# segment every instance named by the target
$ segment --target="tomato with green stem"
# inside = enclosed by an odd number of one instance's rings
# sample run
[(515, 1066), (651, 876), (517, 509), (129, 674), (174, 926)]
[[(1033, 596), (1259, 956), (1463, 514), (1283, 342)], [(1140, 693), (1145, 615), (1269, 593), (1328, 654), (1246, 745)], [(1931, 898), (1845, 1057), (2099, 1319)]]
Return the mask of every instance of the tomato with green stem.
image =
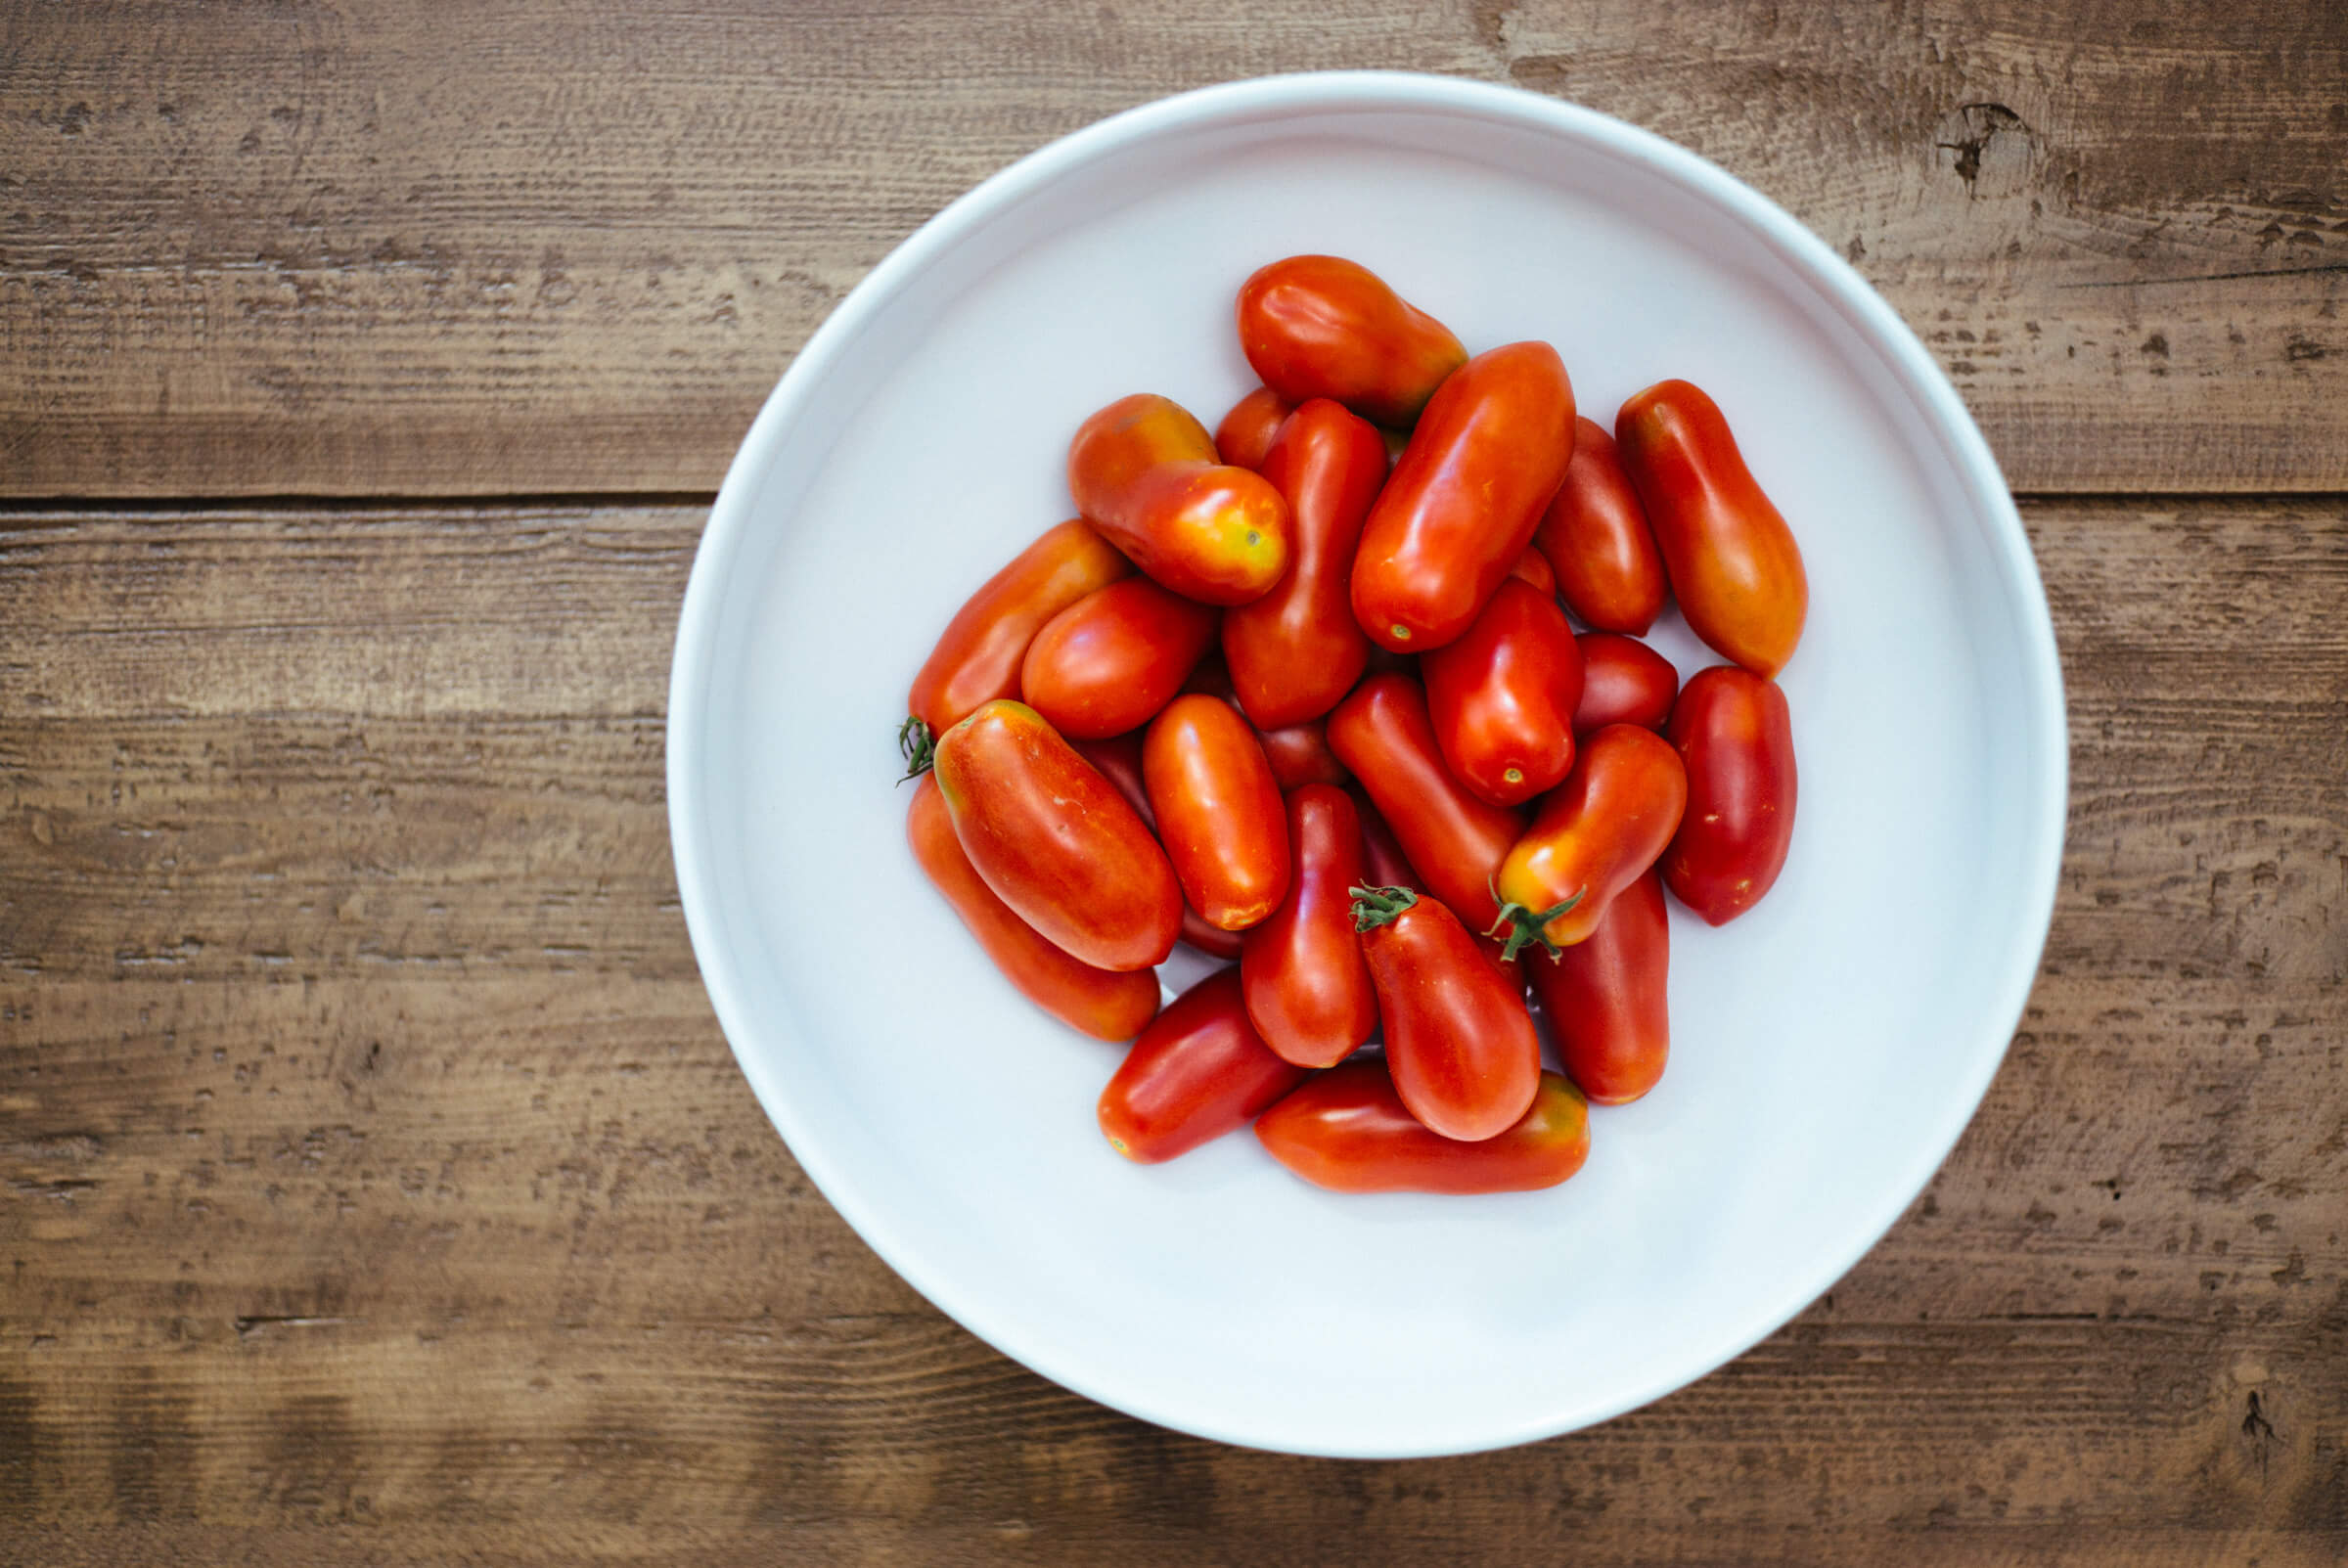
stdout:
[(1063, 609), (1040, 630), (1026, 651), (1020, 678), (1025, 701), (1069, 738), (1098, 739), (1124, 733), (1145, 724), (1175, 695), (1214, 640), (1218, 611), (1183, 598), (1144, 576), (1114, 582)]
[(1572, 721), (1583, 684), (1582, 658), (1567, 618), (1556, 602), (1525, 583), (1505, 581), (1464, 636), (1422, 656), (1422, 665), (1429, 715), (1442, 754), (1455, 779), (1491, 806), (1513, 807), (1552, 787), (1566, 776), (1574, 756)]
[(1188, 901), (1210, 924), (1225, 930), (1242, 930), (1268, 918), (1287, 893), (1290, 856), (1282, 795), (1253, 730), (1232, 704), (1202, 693), (1177, 696), (1151, 723), (1144, 741), (1143, 776), (1161, 840)]
[(1590, 1144), (1588, 1105), (1580, 1091), (1556, 1073), (1541, 1072), (1532, 1104), (1517, 1122), (1490, 1139), (1468, 1143), (1447, 1139), (1425, 1127), (1409, 1112), (1381, 1061), (1366, 1057), (1315, 1075), (1259, 1116), (1254, 1135), (1274, 1159), (1303, 1180), (1334, 1191), (1360, 1193), (1398, 1191), (1460, 1194), (1537, 1190), (1555, 1187), (1571, 1178), (1586, 1162)]
[(1687, 775), (1678, 753), (1659, 735), (1635, 725), (1613, 725), (1592, 734), (1563, 784), (1545, 797), (1529, 829), (1508, 852), (1497, 874), (1496, 887), (1503, 906), (1491, 933), (1505, 937), (1504, 952), (1511, 957), (1534, 942), (1554, 952), (1587, 940), (1615, 897), (1654, 864), (1680, 826), (1688, 792)]
[(1303, 1067), (1327, 1067), (1365, 1044), (1378, 1025), (1378, 1008), (1351, 912), (1352, 890), (1365, 876), (1362, 837), (1354, 802), (1344, 789), (1313, 783), (1290, 793), (1287, 801), (1288, 837), (1293, 861), (1287, 895), (1273, 916), (1245, 934), (1241, 969), (1246, 1008), (1260, 1035), (1279, 1055)]
[(1203, 979), (1165, 1008), (1140, 1035), (1099, 1098), (1096, 1117), (1112, 1149), (1139, 1164), (1169, 1160), (1239, 1128), (1293, 1089), (1307, 1074), (1270, 1050), (1248, 1019), (1238, 969), (1225, 968)]
[(1653, 1088), (1665, 1069), (1669, 1047), (1668, 995), (1669, 922), (1660, 876), (1650, 869), (1615, 897), (1591, 936), (1551, 958), (1530, 955), (1521, 965), (1551, 1023), (1566, 1074), (1594, 1103), (1618, 1104), (1637, 1099)]
[(1774, 886), (1787, 858), (1794, 825), (1797, 781), (1788, 704), (1781, 687), (1739, 668), (1726, 665), (1697, 672), (1681, 692), (1664, 734), (1686, 764), (1689, 786), (1688, 810), (1661, 862), (1663, 879), (1674, 895), (1713, 926), (1724, 924), (1756, 905)]
[(1402, 1101), (1419, 1121), (1446, 1138), (1471, 1142), (1498, 1136), (1521, 1118), (1534, 1100), (1540, 1075), (1539, 1043), (1519, 979), (1504, 969), (1445, 904), (1398, 887), (1353, 889), (1353, 913), (1383, 1023), (1385, 1063)]
[(1287, 565), (1290, 526), (1287, 503), (1273, 486), (1250, 470), (1220, 462), (1212, 439), (1194, 417), (1167, 398), (1139, 393), (1112, 403), (1084, 422), (1070, 445), (1067, 470), (1069, 488), (1081, 515), (1149, 576), (1187, 598), (1218, 605), (1245, 603), (1270, 589)]
[(1408, 429), (1440, 384), (1468, 359), (1460, 340), (1437, 320), (1404, 301), (1373, 271), (1345, 258), (1307, 254), (1287, 257), (1260, 268), (1243, 283), (1237, 299), (1237, 323), (1242, 349), (1264, 385), (1295, 405), (1317, 397), (1333, 399), (1377, 425)]

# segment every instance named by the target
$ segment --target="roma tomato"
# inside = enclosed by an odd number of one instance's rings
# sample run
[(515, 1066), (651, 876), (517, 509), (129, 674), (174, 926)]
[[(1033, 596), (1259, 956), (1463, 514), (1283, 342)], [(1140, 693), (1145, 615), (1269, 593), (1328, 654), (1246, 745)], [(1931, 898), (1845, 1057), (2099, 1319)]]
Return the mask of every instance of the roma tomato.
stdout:
[(1584, 679), (1582, 694), (1572, 720), (1577, 739), (1611, 724), (1629, 723), (1659, 731), (1668, 720), (1679, 684), (1676, 669), (1666, 658), (1634, 638), (1611, 633), (1583, 633), (1574, 639), (1583, 656)]
[(1260, 470), (1282, 493), (1290, 507), (1294, 538), (1287, 571), (1266, 596), (1227, 611), (1222, 628), (1223, 652), (1242, 707), (1259, 728), (1276, 729), (1321, 716), (1348, 692), (1363, 671), (1370, 648), (1350, 609), (1348, 582), (1362, 524), (1385, 475), (1384, 447), (1376, 429), (1329, 399), (1315, 399), (1296, 408), (1273, 443)]
[(1423, 880), (1412, 884), (1449, 905), (1455, 914), (1482, 928), (1500, 913), (1491, 893), (1492, 878), (1524, 827), (1521, 813), (1478, 799), (1458, 782), (1445, 764), (1420, 685), (1403, 674), (1372, 675), (1330, 715), (1328, 734), (1332, 750), (1356, 776)]
[(1027, 650), (1020, 670), (1023, 697), (1057, 729), (1070, 738), (1097, 739), (1120, 734), (1144, 724), (1173, 697), (1214, 640), (1217, 610), (1179, 597), (1147, 578), (1127, 578), (1097, 591), (1064, 609), (1039, 631)]
[(1016, 914), (1061, 948), (1096, 967), (1122, 971), (1152, 967), (1168, 955), (1180, 925), (1183, 896), (1165, 853), (1116, 788), (1070, 747), (1033, 709), (1006, 698), (985, 703), (939, 739), (933, 772), (963, 849), (980, 877)]
[(1267, 387), (1259, 387), (1242, 397), (1223, 418), (1212, 436), (1218, 454), (1224, 463), (1258, 471), (1278, 429), (1295, 406)]
[(1226, 930), (1242, 930), (1267, 918), (1287, 893), (1291, 862), (1282, 794), (1251, 728), (1230, 703), (1202, 693), (1176, 697), (1151, 724), (1144, 742), (1144, 781), (1162, 841), (1187, 899), (1210, 924)]
[(1312, 783), (1287, 796), (1287, 828), (1293, 862), (1288, 894), (1272, 917), (1246, 933), (1241, 966), (1245, 1006), (1258, 1032), (1276, 1053), (1302, 1067), (1326, 1067), (1338, 1061), (1366, 1043), (1378, 1024), (1378, 1008), (1351, 912), (1352, 890), (1365, 876), (1361, 826), (1352, 799), (1339, 787)]
[(1538, 548), (1529, 547), (1518, 558), (1509, 574), (1513, 577), (1526, 582), (1547, 597), (1556, 597), (1558, 586), (1555, 571), (1546, 558)]
[(1242, 604), (1269, 590), (1288, 563), (1289, 522), (1287, 504), (1271, 485), (1247, 470), (1220, 463), (1212, 439), (1194, 417), (1166, 398), (1138, 393), (1107, 406), (1083, 423), (1070, 447), (1067, 479), (1079, 513), (1150, 576), (1185, 597), (1215, 605)]
[(1643, 502), (1674, 592), (1691, 628), (1712, 649), (1757, 675), (1772, 677), (1794, 651), (1807, 614), (1807, 581), (1801, 556), (1788, 526), (1749, 472), (1723, 414), (1707, 395), (1688, 381), (1667, 380), (1626, 401), (1615, 420), (1621, 462)]
[(1271, 263), (1247, 278), (1237, 298), (1237, 324), (1242, 350), (1264, 385), (1295, 405), (1319, 396), (1333, 399), (1378, 425), (1409, 428), (1441, 382), (1468, 359), (1458, 338), (1431, 317), (1406, 303), (1377, 275), (1356, 263), (1332, 256), (1297, 255)]
[(1158, 1011), (1158, 981), (1151, 969), (1112, 971), (1082, 963), (1043, 936), (1007, 906), (975, 872), (962, 848), (935, 779), (925, 776), (916, 788), (908, 818), (908, 841), (920, 865), (1001, 972), (1030, 1001), (1072, 1028), (1107, 1041), (1129, 1040)]
[(1539, 1043), (1518, 977), (1504, 970), (1445, 905), (1402, 887), (1356, 889), (1353, 906), (1362, 954), (1369, 967), (1384, 1030), (1386, 1064), (1402, 1101), (1419, 1121), (1446, 1138), (1473, 1142), (1498, 1136), (1521, 1118), (1533, 1102), (1540, 1077)]
[[(1157, 831), (1155, 817), (1149, 802), (1143, 772), (1144, 733), (1137, 731), (1105, 739), (1071, 739), (1069, 744), (1115, 787), (1153, 834)], [(1212, 958), (1229, 961), (1242, 957), (1241, 934), (1214, 927), (1185, 898), (1179, 939)]]
[(1343, 784), (1352, 777), (1329, 745), (1325, 722), (1317, 719), (1293, 726), (1259, 732), (1258, 738), (1278, 784), (1285, 793), (1310, 784)]
[(1786, 859), (1794, 824), (1797, 779), (1787, 700), (1777, 684), (1732, 666), (1700, 670), (1678, 695), (1665, 734), (1686, 764), (1689, 793), (1686, 815), (1662, 859), (1662, 877), (1673, 893), (1713, 926), (1722, 925), (1758, 903), (1773, 886)]
[(1564, 365), (1549, 343), (1529, 341), (1496, 347), (1466, 363), (1436, 393), (1367, 519), (1351, 575), (1351, 602), (1356, 617), (1373, 640), (1393, 651), (1418, 652), (1442, 646), (1465, 632), (1526, 548), (1566, 470), (1573, 447), (1575, 405)]
[(1665, 1069), (1669, 1043), (1667, 982), (1669, 947), (1668, 917), (1659, 876), (1652, 870), (1636, 879), (1613, 900), (1591, 937), (1549, 960), (1534, 955), (1522, 965), (1557, 1036), (1564, 1071), (1592, 1101), (1603, 1104), (1627, 1103), (1649, 1092)]
[(1020, 663), (1035, 634), (1061, 610), (1095, 591), (1131, 573), (1131, 562), (1080, 519), (1072, 519), (1048, 530), (984, 584), (958, 611), (912, 684), (907, 710), (939, 735), (986, 700), (1020, 695)]
[(1523, 581), (1506, 581), (1465, 635), (1422, 658), (1429, 714), (1442, 753), (1454, 776), (1478, 797), (1495, 806), (1511, 808), (1563, 780), (1573, 761), (1572, 720), (1583, 686), (1582, 658), (1568, 620), (1555, 601)]
[(1172, 1158), (1234, 1130), (1293, 1089), (1307, 1074), (1270, 1051), (1247, 1019), (1238, 969), (1226, 968), (1199, 982), (1163, 1009), (1138, 1039), (1101, 1096), (1097, 1109), (1099, 1123), (1112, 1149), (1139, 1163), (1155, 1163)]
[(1555, 1073), (1541, 1072), (1532, 1107), (1507, 1131), (1478, 1142), (1460, 1142), (1431, 1132), (1409, 1113), (1381, 1062), (1366, 1058), (1315, 1075), (1261, 1115), (1254, 1126), (1257, 1138), (1270, 1154), (1292, 1173), (1317, 1186), (1341, 1192), (1408, 1191), (1455, 1194), (1533, 1190), (1559, 1186), (1585, 1163), (1590, 1145), (1587, 1102), (1574, 1087)]
[(1403, 850), (1392, 829), (1357, 783), (1350, 792), (1354, 798), (1363, 835), (1367, 885), (1423, 887), (1424, 883)]
[(1555, 570), (1559, 594), (1573, 613), (1594, 630), (1643, 635), (1660, 612), (1668, 590), (1664, 564), (1638, 495), (1622, 468), (1613, 437), (1587, 417), (1577, 419), (1573, 454), (1563, 481), (1548, 508), (1536, 535), (1536, 543)]
[(1537, 941), (1553, 952), (1587, 940), (1617, 894), (1653, 865), (1679, 827), (1687, 798), (1687, 778), (1677, 752), (1659, 735), (1636, 726), (1615, 724), (1592, 734), (1563, 784), (1545, 798), (1530, 829), (1509, 852), (1498, 873), (1497, 887), (1505, 906), (1500, 919), (1511, 927), (1503, 950), (1511, 956)]

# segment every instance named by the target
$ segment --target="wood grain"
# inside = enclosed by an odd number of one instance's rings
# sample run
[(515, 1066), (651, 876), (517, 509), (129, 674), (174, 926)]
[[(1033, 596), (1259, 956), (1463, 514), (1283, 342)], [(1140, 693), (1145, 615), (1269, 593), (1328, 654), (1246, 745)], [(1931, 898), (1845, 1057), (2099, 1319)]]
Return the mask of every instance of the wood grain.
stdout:
[(1420, 1562), (2331, 1564), (2348, 1552), (2348, 502), (2040, 502), (2025, 509), (2060, 628), (2074, 732), (2073, 818), (2057, 918), (2028, 1013), (1980, 1115), (1924, 1196), (1862, 1265), (1778, 1336), (1682, 1393), (1593, 1431), (1490, 1456), (1378, 1465), (1287, 1459), (1190, 1440), (1109, 1412), (1025, 1372), (941, 1318), (873, 1257), (801, 1175), (745, 1089), (700, 991), (669, 876), (660, 767), (661, 671), (701, 510), (685, 506), (259, 508), (14, 514), (0, 528), (0, 1562), (681, 1561)]
[(766, 389), (812, 329), (881, 255), (955, 194), (1052, 137), (1176, 89), (1289, 69), (1397, 66), (1523, 85), (1651, 126), (1759, 186), (1845, 252), (1925, 337), (1979, 417), (2018, 489), (2106, 491), (2348, 488), (2348, 341), (2337, 312), (2348, 275), (2348, 12), (2326, 0), (1898, 0), (1878, 7), (1393, 0), (1195, 0), (1169, 9), (1002, 3), (975, 23), (948, 0), (771, 6), (657, 0), (591, 11), (558, 0), (454, 7), (161, 5), (149, 1), (0, 11), (0, 495), (495, 494), (710, 489)]

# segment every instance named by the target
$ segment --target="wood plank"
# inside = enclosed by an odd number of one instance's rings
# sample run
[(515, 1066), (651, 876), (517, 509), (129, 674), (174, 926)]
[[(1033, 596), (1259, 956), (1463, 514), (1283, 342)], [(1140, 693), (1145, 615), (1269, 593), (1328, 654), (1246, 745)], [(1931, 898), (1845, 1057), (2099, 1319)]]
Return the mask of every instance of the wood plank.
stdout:
[(1901, 4), (1859, 21), (1831, 7), (1410, 4), (1384, 0), (1075, 10), (1017, 0), (973, 28), (947, 0), (767, 8), (664, 0), (589, 11), (554, 0), (461, 8), (169, 7), (149, 3), (7, 8), (0, 29), (0, 495), (450, 494), (709, 489), (772, 381), (817, 323), (886, 250), (955, 194), (1050, 138), (1170, 90), (1284, 69), (1396, 66), (1519, 84), (1648, 124), (1758, 185), (1853, 258), (1938, 352), (2023, 491), (2348, 488), (2348, 343), (2337, 311), (2347, 277), (2347, 13), (2322, 0)]

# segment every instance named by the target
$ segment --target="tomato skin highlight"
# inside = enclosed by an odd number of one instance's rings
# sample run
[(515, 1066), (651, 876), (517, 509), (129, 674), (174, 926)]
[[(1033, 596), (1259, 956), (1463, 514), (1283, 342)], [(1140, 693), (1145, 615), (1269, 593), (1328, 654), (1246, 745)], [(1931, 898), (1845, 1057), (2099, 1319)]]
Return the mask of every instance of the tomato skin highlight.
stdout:
[(1477, 355), (1443, 383), (1430, 402), (1365, 524), (1349, 586), (1354, 613), (1370, 639), (1393, 652), (1421, 652), (1439, 648), (1466, 631), (1525, 550), (1568, 467), (1574, 436), (1575, 399), (1562, 362), (1550, 344), (1527, 340)]
[(1180, 926), (1183, 896), (1165, 853), (1122, 796), (1031, 708), (1003, 698), (984, 704), (938, 739), (933, 773), (962, 847), (978, 875), (1014, 913), (1061, 949), (1093, 966), (1119, 971), (1151, 968), (1167, 956)]
[(1019, 697), (1022, 659), (1036, 633), (1064, 607), (1132, 572), (1132, 563), (1081, 519), (1071, 519), (1047, 530), (982, 585), (955, 614), (913, 682), (907, 709), (939, 736), (983, 702), (999, 697)]
[(1329, 255), (1296, 255), (1270, 263), (1250, 276), (1241, 288), (1235, 307), (1242, 349), (1264, 385), (1295, 405), (1316, 397), (1332, 398), (1377, 425), (1408, 428), (1443, 381), (1468, 359), (1458, 338), (1433, 318), (1406, 303), (1378, 276), (1357, 263)]
[(1382, 440), (1375, 428), (1330, 399), (1318, 398), (1300, 405), (1281, 428), (1262, 464), (1262, 477), (1279, 489), (1290, 510), (1292, 537), (1287, 570), (1265, 596), (1226, 611), (1222, 627), (1222, 649), (1238, 699), (1252, 723), (1263, 729), (1283, 728), (1324, 715), (1353, 687), (1368, 659), (1370, 644), (1354, 618), (1349, 596), (1350, 575), (1362, 525), (1386, 474)]
[(1161, 839), (1188, 901), (1210, 924), (1225, 930), (1242, 930), (1268, 918), (1287, 894), (1291, 867), (1283, 797), (1253, 731), (1231, 703), (1201, 693), (1176, 696), (1151, 724), (1144, 740), (1143, 777)]
[(1489, 1140), (1463, 1143), (1432, 1133), (1409, 1114), (1380, 1061), (1364, 1058), (1316, 1075), (1261, 1115), (1254, 1134), (1269, 1153), (1291, 1173), (1323, 1188), (1351, 1193), (1401, 1191), (1459, 1194), (1536, 1190), (1558, 1186), (1576, 1173), (1587, 1160), (1590, 1140), (1587, 1102), (1573, 1086), (1556, 1073), (1542, 1072), (1533, 1104), (1516, 1124)]
[(1774, 677), (1791, 657), (1803, 628), (1808, 599), (1806, 572), (1793, 534), (1748, 470), (1722, 412), (1702, 390), (1684, 381), (1666, 381), (1626, 401), (1615, 420), (1621, 463), (1641, 497), (1675, 596), (1692, 630), (1714, 650), (1759, 676)]
[(1652, 1089), (1665, 1070), (1669, 1047), (1668, 993), (1669, 923), (1660, 875), (1651, 870), (1638, 877), (1608, 904), (1605, 915), (1590, 937), (1555, 956), (1528, 955), (1521, 965), (1554, 1029), (1565, 1073), (1594, 1104), (1618, 1104), (1637, 1099)]
[(1351, 891), (1365, 876), (1360, 822), (1352, 799), (1341, 787), (1310, 783), (1287, 797), (1287, 827), (1293, 864), (1287, 896), (1270, 918), (1246, 933), (1240, 966), (1247, 1014), (1268, 1046), (1283, 1058), (1304, 1067), (1330, 1067), (1366, 1043), (1378, 1024), (1378, 1008), (1351, 914)]
[(1242, 397), (1224, 417), (1213, 433), (1214, 446), (1223, 463), (1257, 471), (1281, 426), (1295, 406), (1267, 387), (1259, 386)]
[(1657, 861), (1680, 826), (1688, 794), (1687, 773), (1676, 750), (1659, 736), (1638, 726), (1614, 725), (1593, 733), (1564, 783), (1544, 799), (1530, 829), (1507, 854), (1496, 881), (1511, 920), (1510, 951), (1536, 940), (1558, 950), (1586, 940), (1599, 924), (1610, 901)]
[(1115, 581), (1061, 611), (1037, 633), (1024, 657), (1020, 676), (1025, 701), (1070, 739), (1104, 739), (1144, 725), (1175, 695), (1214, 640), (1218, 611), (1178, 596), (1144, 576)]
[(1080, 515), (1149, 576), (1184, 597), (1214, 605), (1242, 604), (1268, 590), (1286, 568), (1290, 542), (1287, 504), (1271, 485), (1247, 470), (1219, 462), (1213, 440), (1194, 417), (1166, 397), (1136, 393), (1098, 411), (1080, 426), (1069, 448), (1068, 484)]
[(1170, 1159), (1238, 1128), (1297, 1086), (1307, 1071), (1282, 1059), (1265, 1045), (1247, 1018), (1238, 969), (1228, 967), (1202, 980), (1166, 1007), (1140, 1035), (1097, 1102), (1098, 1121), (1111, 1147), (1137, 1163), (1150, 1164)]
[(1583, 633), (1574, 639), (1583, 656), (1584, 685), (1572, 721), (1577, 739), (1610, 724), (1630, 723), (1660, 732), (1667, 722), (1680, 686), (1676, 668), (1663, 656), (1632, 637), (1609, 633)]
[(1110, 971), (1087, 964), (1066, 953), (1024, 921), (986, 885), (964, 853), (935, 779), (926, 776), (918, 783), (908, 814), (907, 839), (918, 863), (1006, 978), (1032, 1003), (1069, 1026), (1100, 1039), (1118, 1042), (1131, 1039), (1158, 1011), (1159, 986), (1152, 970)]
[(1397, 1094), (1416, 1119), (1446, 1138), (1471, 1142), (1500, 1135), (1523, 1116), (1536, 1095), (1540, 1073), (1538, 1037), (1525, 1003), (1522, 980), (1499, 964), (1446, 905), (1404, 888), (1375, 889), (1356, 889), (1354, 911), (1384, 1031), (1384, 1057)]
[(1774, 885), (1786, 860), (1794, 825), (1797, 779), (1788, 706), (1781, 687), (1733, 665), (1700, 670), (1681, 692), (1665, 734), (1688, 767), (1689, 798), (1686, 815), (1661, 863), (1664, 882), (1681, 901), (1715, 927), (1756, 905)]
[(1506, 581), (1464, 636), (1422, 657), (1422, 667), (1430, 718), (1442, 754), (1455, 779), (1491, 806), (1513, 807), (1558, 784), (1570, 769), (1574, 752), (1572, 722), (1584, 681), (1582, 656), (1565, 614), (1555, 602), (1525, 582)]
[(1576, 420), (1576, 440), (1564, 480), (1551, 502), (1536, 534), (1536, 544), (1555, 570), (1558, 593), (1575, 615), (1594, 630), (1644, 636), (1661, 611), (1669, 587), (1664, 563), (1637, 491), (1622, 468), (1614, 439), (1597, 423), (1582, 416)]

